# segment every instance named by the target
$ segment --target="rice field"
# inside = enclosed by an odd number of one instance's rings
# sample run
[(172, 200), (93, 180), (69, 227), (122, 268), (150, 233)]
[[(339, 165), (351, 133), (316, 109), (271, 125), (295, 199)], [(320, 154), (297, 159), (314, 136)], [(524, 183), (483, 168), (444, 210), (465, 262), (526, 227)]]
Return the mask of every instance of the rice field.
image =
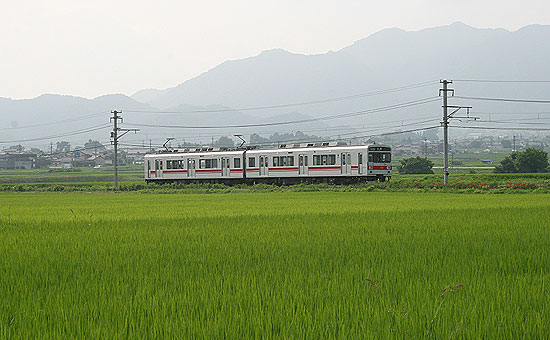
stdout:
[(100, 193), (0, 193), (0, 339), (479, 339), (548, 339), (550, 332), (550, 305), (548, 301), (550, 285), (550, 194), (465, 195), (461, 194), (393, 192), (282, 192), (278, 193), (189, 194)]

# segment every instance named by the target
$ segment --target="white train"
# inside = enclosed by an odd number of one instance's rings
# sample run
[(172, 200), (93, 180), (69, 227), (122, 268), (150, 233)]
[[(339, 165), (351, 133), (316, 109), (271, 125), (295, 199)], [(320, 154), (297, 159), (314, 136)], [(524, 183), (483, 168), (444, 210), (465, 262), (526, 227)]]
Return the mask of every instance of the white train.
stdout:
[(377, 144), (350, 146), (334, 142), (315, 143), (282, 145), (277, 149), (257, 149), (227, 150), (208, 148), (176, 150), (163, 153), (146, 155), (144, 163), (145, 167), (145, 181), (150, 182), (172, 182), (176, 181), (191, 182), (235, 183), (243, 182), (252, 183), (270, 183), (287, 184), (303, 182), (350, 183), (362, 181), (386, 181), (392, 177), (391, 147)]

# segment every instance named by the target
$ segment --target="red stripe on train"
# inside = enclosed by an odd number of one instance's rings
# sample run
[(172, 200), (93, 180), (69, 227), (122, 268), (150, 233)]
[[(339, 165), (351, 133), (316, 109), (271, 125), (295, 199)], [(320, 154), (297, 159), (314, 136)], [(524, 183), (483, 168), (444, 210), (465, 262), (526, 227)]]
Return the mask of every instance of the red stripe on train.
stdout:
[(164, 173), (187, 173), (187, 170), (164, 170)]
[(339, 170), (342, 168), (339, 166), (324, 166), (326, 167), (320, 166), (322, 167), (309, 167), (309, 170), (315, 170), (313, 171), (320, 170)]
[(204, 173), (209, 173), (220, 172), (220, 174), (222, 170), (220, 169), (215, 169), (209, 170), (211, 169), (205, 170), (201, 170), (197, 169), (196, 171), (195, 169), (195, 172)]
[(269, 171), (298, 171), (298, 167), (294, 167), (292, 168), (269, 168)]

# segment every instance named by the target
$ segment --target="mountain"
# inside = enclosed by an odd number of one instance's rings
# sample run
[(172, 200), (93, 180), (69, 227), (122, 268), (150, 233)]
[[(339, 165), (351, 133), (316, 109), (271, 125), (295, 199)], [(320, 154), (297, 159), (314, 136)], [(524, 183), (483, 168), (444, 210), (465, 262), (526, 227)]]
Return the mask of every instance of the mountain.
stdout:
[[(175, 87), (156, 92), (143, 102), (162, 109), (182, 104), (203, 105), (220, 105), (237, 108), (277, 105), (283, 103), (301, 103), (320, 99), (361, 94), (432, 80), (432, 85), (377, 95), (359, 96), (355, 99), (287, 108), (257, 110), (253, 113), (260, 116), (287, 113), (297, 111), (314, 117), (380, 107), (438, 95), (439, 79), (550, 79), (550, 44), (544, 44), (550, 37), (550, 26), (533, 25), (511, 32), (504, 29), (479, 29), (458, 22), (450, 25), (409, 32), (395, 28), (383, 30), (338, 51), (315, 55), (301, 55), (278, 49), (265, 51), (254, 57), (226, 62), (206, 72)], [(453, 85), (457, 95), (544, 98), (550, 89), (550, 84), (497, 84), (457, 82)], [(347, 121), (353, 123), (371, 123), (383, 120), (440, 115), (442, 104), (438, 103), (358, 117)], [(479, 109), (517, 109), (517, 106), (481, 102), (469, 103)], [(140, 95), (136, 94), (133, 99), (139, 99)], [(521, 109), (529, 109), (525, 104)]]
[[(90, 138), (96, 138), (108, 143), (109, 137), (108, 128), (91, 132), (85, 135), (73, 134), (76, 132), (109, 123), (112, 109), (124, 108), (128, 110), (152, 110), (149, 105), (138, 102), (131, 98), (121, 94), (106, 95), (91, 99), (64, 95), (46, 94), (33, 99), (15, 100), (0, 97), (0, 128), (2, 147), (20, 143), (24, 145), (33, 142), (35, 138), (50, 136), (60, 136), (51, 139), (52, 143), (63, 139), (82, 143)], [(32, 144), (36, 145), (49, 144), (51, 140), (42, 140)]]
[[(550, 83), (497, 83), (461, 81), (471, 79), (550, 79), (550, 43), (550, 26), (531, 25), (512, 32), (502, 29), (478, 29), (458, 22), (450, 25), (415, 31), (406, 31), (395, 28), (382, 30), (338, 51), (312, 55), (297, 54), (280, 49), (269, 50), (249, 58), (227, 61), (200, 75), (172, 88), (142, 90), (129, 97), (119, 94), (102, 96), (94, 99), (48, 94), (32, 99), (18, 100), (0, 98), (0, 146), (7, 146), (7, 142), (59, 135), (50, 139), (54, 141), (66, 138), (77, 144), (93, 137), (105, 142), (109, 139), (108, 128), (83, 135), (65, 136), (70, 132), (109, 123), (110, 110), (123, 109), (124, 127), (138, 127), (143, 130), (136, 136), (128, 135), (127, 140), (151, 139), (160, 144), (168, 137), (211, 136), (294, 131), (299, 130), (328, 137), (355, 131), (383, 133), (394, 130), (398, 124), (404, 129), (418, 127), (409, 121), (441, 117), (441, 101), (437, 98), (440, 78), (453, 79), (456, 98), (450, 98), (450, 104), (472, 106), (475, 113), (502, 111), (538, 112), (542, 106), (535, 104), (490, 102), (462, 99), (458, 96), (532, 98), (548, 98)], [(311, 121), (295, 124), (274, 124), (264, 127), (212, 129), (171, 128), (151, 127), (151, 125), (208, 126), (274, 123), (324, 117), (343, 114), (346, 118)], [(387, 109), (388, 106), (414, 101), (423, 98), (433, 98), (433, 102), (417, 105), (403, 105), (398, 109)], [(35, 143), (48, 144), (48, 140)], [(426, 124), (439, 124), (434, 121)]]

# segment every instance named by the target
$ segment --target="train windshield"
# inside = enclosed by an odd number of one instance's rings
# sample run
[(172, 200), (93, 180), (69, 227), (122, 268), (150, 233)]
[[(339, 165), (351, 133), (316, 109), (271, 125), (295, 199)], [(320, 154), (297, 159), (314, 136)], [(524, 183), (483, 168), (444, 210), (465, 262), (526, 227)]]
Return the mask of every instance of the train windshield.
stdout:
[(369, 162), (380, 163), (387, 163), (391, 162), (391, 153), (389, 152), (370, 152), (369, 155)]

